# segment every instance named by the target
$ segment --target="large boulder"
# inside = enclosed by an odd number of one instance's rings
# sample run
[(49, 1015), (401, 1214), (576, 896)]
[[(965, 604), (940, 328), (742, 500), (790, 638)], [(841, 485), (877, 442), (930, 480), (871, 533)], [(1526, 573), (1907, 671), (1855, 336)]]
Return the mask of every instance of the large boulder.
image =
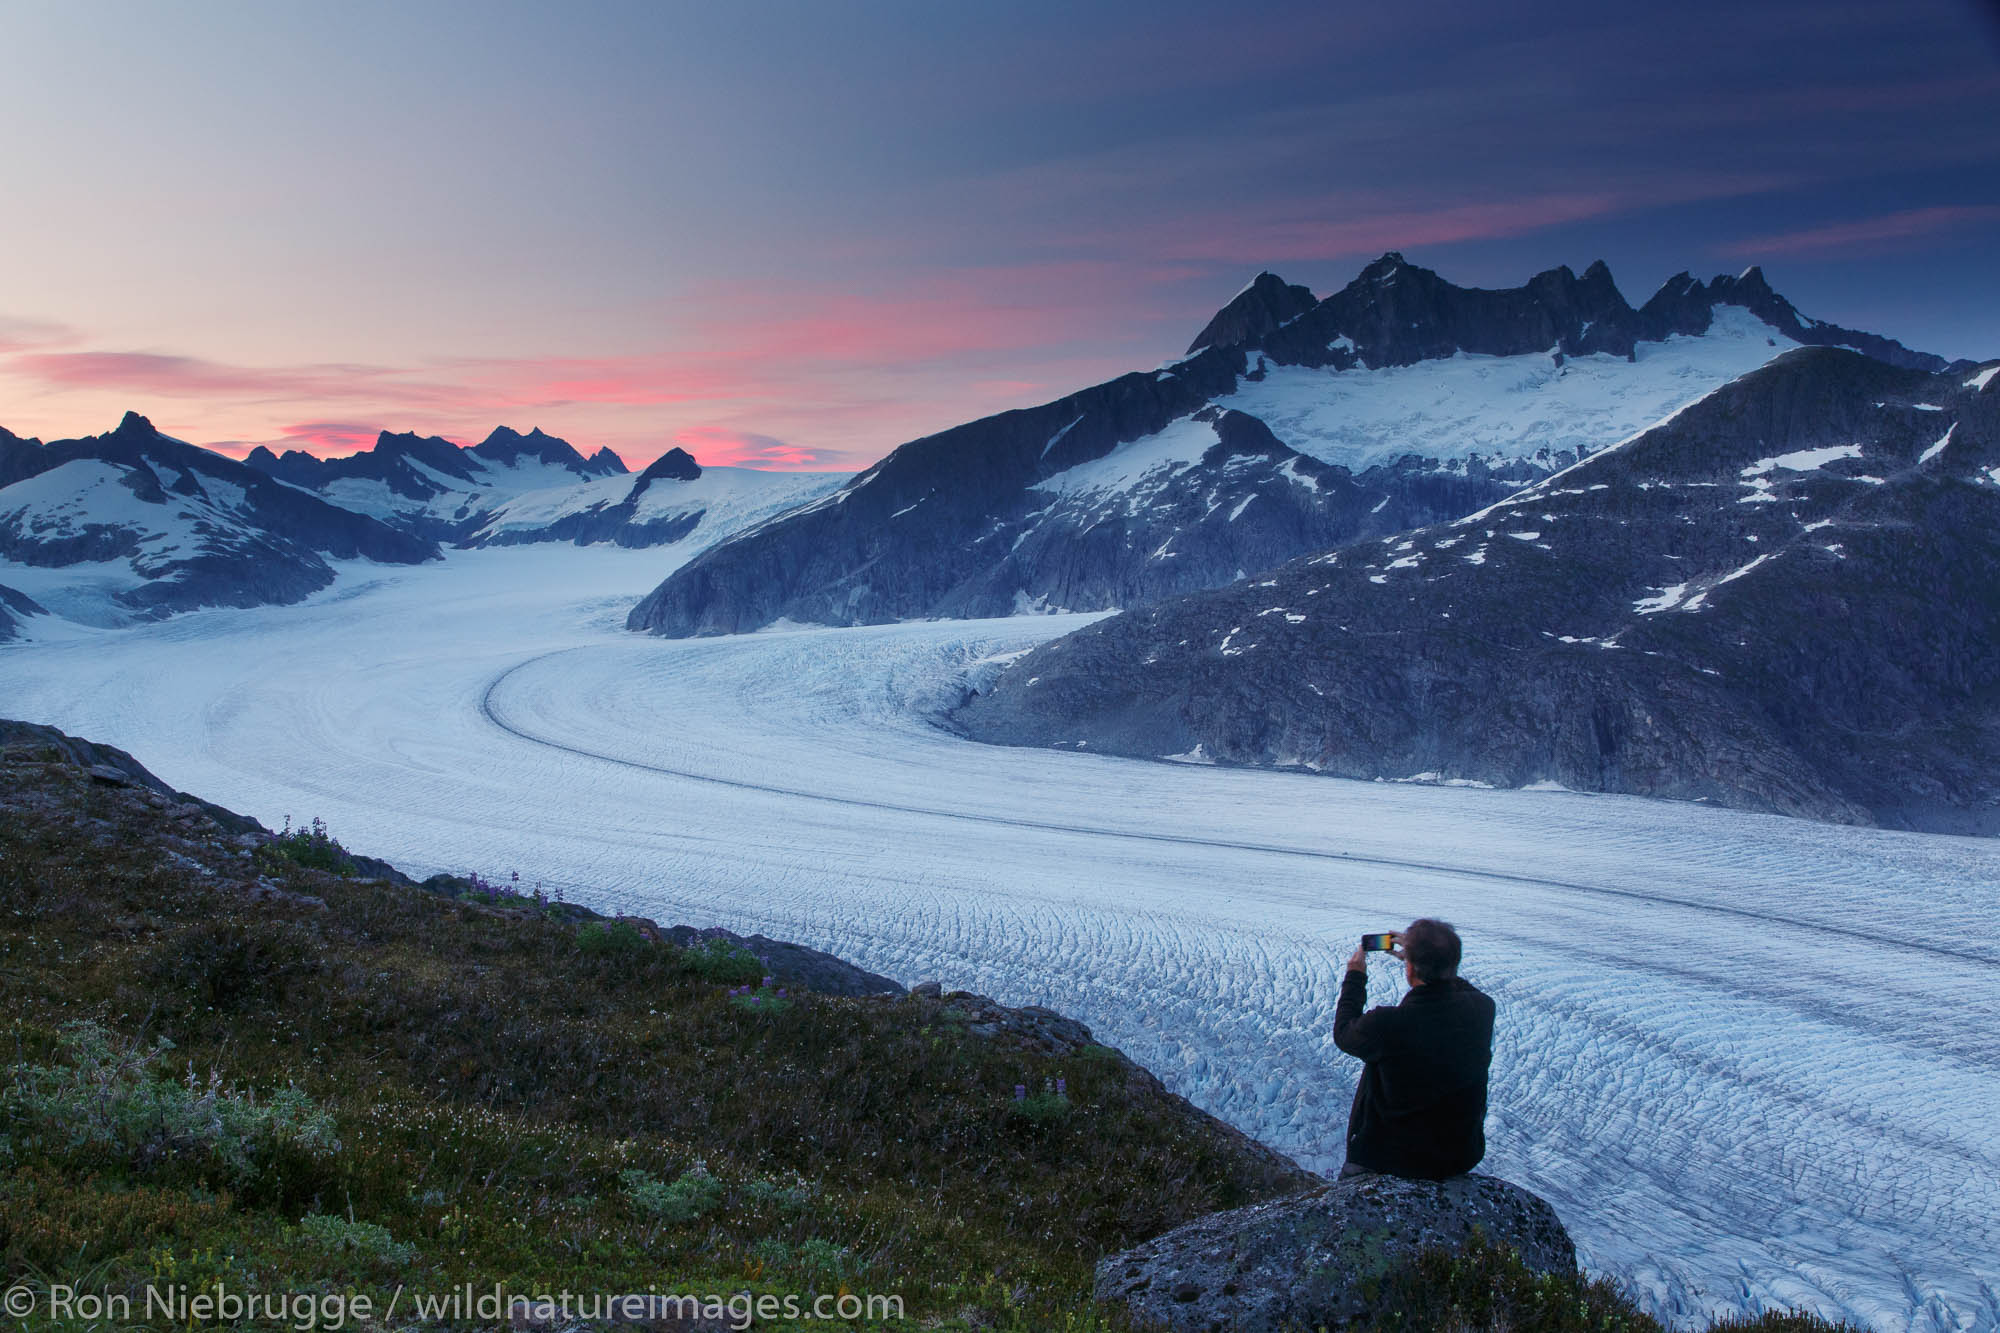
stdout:
[(1425, 1248), (1464, 1246), (1477, 1228), (1489, 1243), (1512, 1247), (1535, 1272), (1574, 1273), (1576, 1249), (1554, 1210), (1544, 1199), (1496, 1177), (1473, 1174), (1433, 1183), (1373, 1174), (1343, 1178), (1312, 1192), (1197, 1219), (1132, 1249), (1106, 1257), (1096, 1266), (1095, 1295), (1101, 1301), (1125, 1303), (1139, 1324), (1192, 1333), (1279, 1333), (1283, 1330), (1334, 1328), (1372, 1313), (1385, 1277)]

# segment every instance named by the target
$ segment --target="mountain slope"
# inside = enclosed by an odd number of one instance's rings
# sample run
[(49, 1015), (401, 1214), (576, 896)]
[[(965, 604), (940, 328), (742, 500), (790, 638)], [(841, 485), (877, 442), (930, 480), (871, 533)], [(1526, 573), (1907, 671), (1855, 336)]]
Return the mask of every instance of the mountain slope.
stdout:
[(145, 418), (129, 412), (116, 430), (101, 436), (43, 444), (7, 436), (0, 450), (0, 579), (53, 611), (95, 624), (156, 617), (204, 606), (249, 606), (296, 601), (334, 580), (327, 558), (414, 564), (439, 556), (436, 546), (287, 486), (243, 464), (159, 433)]
[(631, 613), (630, 628), (674, 636), (748, 631), (780, 619), (835, 624), (1129, 606), (1229, 581), (1297, 555), (1468, 513), (1627, 435), (1801, 343), (1846, 341), (1880, 356), (1937, 371), (1945, 363), (1879, 338), (1805, 320), (1754, 271), (1706, 284), (1677, 277), (1637, 311), (1624, 301), (1601, 262), (1579, 277), (1560, 267), (1504, 292), (1461, 288), (1390, 253), (1325, 301), (1263, 273), (1209, 322), (1187, 357), (1155, 372), (1131, 374), (1040, 407), (1000, 414), (902, 446), (826, 501), (713, 548), (675, 573)]
[(1567, 787), (1694, 799), (1820, 818), (1968, 832), (2000, 830), (2000, 394), (1993, 372), (1932, 374), (1833, 349), (1800, 349), (1700, 400), (1673, 418), (1485, 510), (1454, 522), (1295, 561), (1258, 580), (1110, 618), (1029, 654), (956, 714), (967, 734), (982, 740), (1241, 763), (1294, 765), (1339, 776)]

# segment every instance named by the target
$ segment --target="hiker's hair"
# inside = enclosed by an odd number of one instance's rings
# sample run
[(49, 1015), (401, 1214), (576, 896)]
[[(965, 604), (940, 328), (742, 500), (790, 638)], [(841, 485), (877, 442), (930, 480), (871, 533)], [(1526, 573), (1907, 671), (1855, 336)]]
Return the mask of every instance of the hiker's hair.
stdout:
[(1425, 917), (1414, 922), (1403, 932), (1401, 941), (1404, 955), (1411, 967), (1417, 980), (1427, 984), (1454, 978), (1462, 956), (1462, 943), (1455, 929), (1449, 923)]

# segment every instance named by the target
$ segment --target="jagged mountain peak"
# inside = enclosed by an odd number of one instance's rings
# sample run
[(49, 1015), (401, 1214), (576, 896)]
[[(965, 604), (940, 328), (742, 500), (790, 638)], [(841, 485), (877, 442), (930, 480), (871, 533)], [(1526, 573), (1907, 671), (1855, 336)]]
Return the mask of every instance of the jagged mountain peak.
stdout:
[(1228, 347), (1239, 346), (1256, 341), (1312, 308), (1318, 300), (1308, 287), (1288, 283), (1269, 270), (1260, 273), (1214, 316), (1189, 346), (1187, 354), (1192, 355), (1210, 346)]
[(414, 432), (393, 433), (385, 430), (380, 432), (372, 452), (383, 459), (400, 458), (417, 462), (454, 478), (470, 481), (472, 473), (465, 459), (466, 449), (440, 436), (421, 436)]
[(588, 466), (582, 455), (565, 440), (545, 433), (538, 425), (525, 434), (503, 425), (495, 428), (484, 440), (470, 448), (469, 452), (482, 460), (506, 466), (515, 466), (524, 458), (537, 460), (550, 465), (582, 471)]
[(152, 436), (160, 434), (149, 418), (135, 411), (128, 410), (123, 416), (118, 426), (111, 434), (115, 437)]
[(651, 462), (639, 473), (639, 480), (643, 482), (666, 479), (675, 480), (694, 480), (702, 474), (702, 468), (690, 453), (680, 447), (674, 447)]

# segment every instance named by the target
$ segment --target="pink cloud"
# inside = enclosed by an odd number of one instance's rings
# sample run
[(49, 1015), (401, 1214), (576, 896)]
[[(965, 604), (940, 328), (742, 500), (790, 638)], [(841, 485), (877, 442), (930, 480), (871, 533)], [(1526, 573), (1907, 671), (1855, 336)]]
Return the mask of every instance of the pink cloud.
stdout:
[(1717, 252), (1736, 257), (1871, 252), (1896, 248), (1899, 244), (1978, 225), (2000, 222), (2000, 206), (1941, 206), (1895, 212), (1875, 217), (1752, 238), (1719, 247)]
[(1152, 291), (1195, 272), (1184, 264), (1088, 262), (978, 267), (905, 275), (859, 293), (825, 284), (762, 282), (713, 284), (690, 305), (722, 314), (631, 356), (534, 356), (439, 359), (405, 366), (336, 362), (257, 365), (160, 350), (0, 348), (0, 372), (52, 395), (88, 431), (106, 414), (165, 398), (189, 402), (224, 451), (245, 452), (258, 443), (333, 456), (369, 447), (377, 425), (476, 439), (496, 421), (534, 415), (587, 450), (606, 444), (640, 458), (680, 432), (719, 462), (786, 468), (860, 466), (907, 439), (1067, 388), (1125, 368), (1153, 350), (1134, 341), (1128, 316)]
[(720, 427), (696, 426), (674, 432), (673, 443), (687, 451), (704, 465), (741, 466), (783, 471), (840, 469), (845, 462), (840, 455), (832, 451), (790, 444), (770, 436)]
[(0, 355), (25, 351), (30, 349), (58, 345), (73, 340), (76, 333), (67, 326), (51, 321), (5, 316), (0, 316)]
[(313, 421), (284, 426), (278, 437), (261, 441), (239, 442), (237, 446), (244, 454), (259, 443), (280, 454), (288, 450), (302, 450), (322, 458), (338, 457), (371, 449), (382, 428), (376, 425), (337, 421)]

